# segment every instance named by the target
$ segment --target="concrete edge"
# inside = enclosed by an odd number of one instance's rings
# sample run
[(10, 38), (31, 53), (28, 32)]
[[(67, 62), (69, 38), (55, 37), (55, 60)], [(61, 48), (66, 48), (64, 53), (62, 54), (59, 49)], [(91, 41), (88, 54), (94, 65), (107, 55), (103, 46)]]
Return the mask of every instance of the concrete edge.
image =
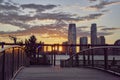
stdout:
[(114, 71), (108, 70), (102, 69), (104, 68), (92, 67), (87, 67), (85, 68), (90, 68), (100, 70), (111, 74), (116, 76), (120, 77), (120, 73)]
[(20, 71), (26, 67), (23, 66), (21, 67), (16, 71), (18, 72), (15, 72), (15, 73), (12, 78), (12, 79), (9, 80), (14, 80)]

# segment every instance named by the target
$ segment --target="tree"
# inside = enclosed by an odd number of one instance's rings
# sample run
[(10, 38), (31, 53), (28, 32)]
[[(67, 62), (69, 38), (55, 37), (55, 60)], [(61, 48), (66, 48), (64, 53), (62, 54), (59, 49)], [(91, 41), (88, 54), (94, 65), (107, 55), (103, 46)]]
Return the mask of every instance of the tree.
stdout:
[(36, 44), (36, 40), (37, 40), (35, 36), (33, 34), (30, 38), (30, 39), (27, 40), (26, 38), (25, 43), (25, 50), (27, 57), (31, 58), (32, 56), (35, 57), (36, 55), (36, 48), (37, 48)]

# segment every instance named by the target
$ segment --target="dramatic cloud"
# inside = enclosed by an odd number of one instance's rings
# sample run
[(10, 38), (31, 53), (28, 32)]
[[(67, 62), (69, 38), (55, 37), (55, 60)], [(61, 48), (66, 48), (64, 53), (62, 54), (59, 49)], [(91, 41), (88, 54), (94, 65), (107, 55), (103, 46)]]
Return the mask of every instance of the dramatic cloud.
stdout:
[(77, 38), (82, 37), (89, 37), (90, 36), (90, 32), (88, 31), (81, 30), (77, 30)]
[(58, 6), (54, 5), (43, 5), (31, 4), (24, 4), (20, 6), (24, 9), (28, 8), (29, 9), (35, 9), (39, 12), (41, 12), (47, 10), (52, 9)]
[[(48, 37), (46, 38), (55, 37), (59, 38), (60, 36), (64, 38), (67, 38), (68, 32), (68, 23), (73, 22), (86, 21), (86, 20), (88, 21), (97, 19), (104, 15), (104, 13), (94, 13), (82, 16), (77, 15), (63, 12), (53, 13), (55, 12), (45, 12), (46, 10), (50, 10), (58, 6), (56, 5), (47, 5), (29, 4), (23, 4), (18, 6), (10, 4), (0, 4), (0, 10), (1, 8), (0, 15), (0, 23), (5, 24), (12, 25), (18, 27), (12, 32), (0, 31), (0, 34), (5, 33), (3, 34), (8, 34), (8, 33), (12, 35), (14, 34), (18, 36), (29, 35), (33, 33), (34, 34), (38, 34), (42, 37)], [(90, 32), (85, 29), (90, 27), (84, 26), (79, 26), (81, 27), (77, 27), (77, 35), (78, 37), (83, 36), (90, 36)], [(111, 35), (111, 33), (102, 31), (104, 32), (98, 33), (101, 35)], [(48, 22), (46, 20), (53, 20), (54, 22), (50, 24), (44, 24)], [(43, 23), (40, 23), (40, 21), (42, 21), (44, 20), (47, 22)], [(89, 0), (92, 1), (97, 1), (95, 0)], [(41, 24), (36, 24), (37, 22)], [(36, 23), (33, 22), (37, 21), (36, 22)]]
[(59, 20), (72, 21), (79, 21), (90, 20), (97, 19), (103, 15), (102, 13), (92, 14), (85, 16), (81, 17), (77, 16), (79, 17), (72, 17), (75, 15), (67, 14), (61, 13), (63, 14), (59, 13), (42, 13), (44, 14), (39, 14), (35, 16), (37, 18), (41, 20), (48, 19)]
[[(0, 22), (6, 24), (10, 24), (21, 27), (21, 28), (25, 28), (26, 29), (32, 26), (35, 26), (33, 25), (27, 24), (29, 21), (36, 20), (36, 19), (41, 20), (53, 20), (60, 21), (62, 20), (64, 22), (69, 22), (74, 21), (74, 22), (78, 21), (82, 21), (86, 20), (90, 21), (89, 20), (97, 19), (103, 15), (105, 15), (101, 13), (91, 14), (87, 15), (82, 17), (83, 16), (75, 16), (70, 14), (62, 13), (41, 13), (43, 12), (39, 13), (36, 13), (36, 14), (32, 16), (29, 14), (20, 14), (24, 11), (21, 10), (20, 12), (18, 11), (19, 12), (15, 11), (17, 12), (10, 10), (12, 11), (5, 12), (1, 12), (0, 15), (1, 19), (0, 17)], [(54, 7), (47, 8), (49, 7), (47, 6), (53, 6), (51, 5), (50, 5), (46, 6), (48, 5), (45, 6), (39, 5), (43, 7), (41, 8), (45, 8), (43, 10), (49, 9)], [(34, 8), (37, 8), (35, 7), (31, 6)], [(61, 25), (60, 22), (59, 24)], [(16, 8), (18, 8), (17, 6)], [(8, 9), (7, 7), (6, 9)]]
[(90, 20), (97, 19), (103, 15), (105, 14), (100, 13), (92, 14), (86, 15), (88, 16), (78, 17), (80, 16), (76, 17), (73, 18), (74, 15), (67, 14), (61, 13), (63, 14), (59, 13), (51, 13), (53, 14), (49, 13), (46, 13), (38, 15), (35, 16), (39, 19), (48, 19), (59, 20), (72, 21), (81, 21), (88, 20), (89, 21)]
[(0, 10), (18, 10), (19, 8), (13, 5), (6, 5), (0, 4)]
[(91, 9), (94, 10), (99, 10), (105, 8), (106, 6), (113, 5), (120, 4), (120, 1), (105, 1), (107, 0), (103, 1), (105, 0), (100, 0), (100, 3), (98, 4), (86, 7), (86, 9), (91, 10)]
[[(85, 26), (80, 26), (82, 27), (77, 27), (76, 31), (77, 29), (77, 35), (78, 39), (80, 37), (90, 37), (90, 29), (89, 28), (91, 27)], [(113, 33), (115, 32), (105, 31), (98, 31), (97, 34), (99, 36), (107, 36), (115, 34)], [(98, 26), (98, 28), (104, 28), (106, 26)]]
[[(12, 32), (2, 32), (1, 30), (0, 34), (4, 34), (2, 33), (7, 34), (9, 33), (9, 35), (24, 36), (22, 35), (26, 36), (24, 35), (36, 34), (40, 34), (38, 35), (42, 38), (61, 38), (59, 37), (67, 39), (68, 35), (68, 26), (70, 26), (61, 21), (60, 23), (53, 24), (41, 26), (36, 26), (29, 28), (25, 30), (20, 30)], [(87, 28), (90, 28), (86, 26), (82, 26), (80, 27), (76, 27), (77, 29), (76, 28), (77, 32), (77, 38), (85, 36), (90, 37), (90, 31), (88, 30), (91, 30)], [(106, 36), (114, 34), (114, 32), (106, 31), (99, 31), (98, 34), (98, 36)]]
[(55, 26), (49, 25), (45, 25), (47, 26), (35, 26), (26, 30), (14, 32), (8, 33), (12, 35), (15, 34), (19, 36), (22, 36), (23, 34), (26, 35), (34, 34), (38, 34), (43, 37), (45, 37), (42, 35), (46, 34), (49, 35), (46, 37), (55, 37), (53, 38), (57, 37), (57, 38), (61, 37), (66, 38), (67, 34), (67, 29), (63, 27), (61, 27), (61, 28), (54, 25)]
[(87, 0), (93, 2), (98, 0)]
[(0, 3), (4, 2), (2, 1), (4, 0), (0, 0)]
[(83, 29), (88, 28), (90, 28), (88, 26), (81, 26), (77, 28)]
[(97, 32), (97, 35), (100, 36), (106, 36), (114, 34), (113, 32)]
[(105, 14), (101, 13), (97, 13), (95, 14), (90, 14), (87, 16), (81, 17), (83, 21), (84, 20), (90, 20), (97, 19), (103, 15)]
[(109, 31), (120, 30), (120, 28), (104, 28), (100, 30), (104, 31)]

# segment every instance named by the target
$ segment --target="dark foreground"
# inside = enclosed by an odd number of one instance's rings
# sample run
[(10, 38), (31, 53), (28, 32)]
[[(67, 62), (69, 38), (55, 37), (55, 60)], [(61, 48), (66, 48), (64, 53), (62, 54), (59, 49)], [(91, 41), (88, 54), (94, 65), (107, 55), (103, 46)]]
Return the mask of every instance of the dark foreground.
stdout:
[(16, 77), (15, 80), (120, 80), (120, 77), (113, 75), (112, 75), (108, 73), (93, 69), (83, 68), (68, 68), (52, 67), (37, 67), (33, 66), (35, 67), (30, 67), (22, 69)]

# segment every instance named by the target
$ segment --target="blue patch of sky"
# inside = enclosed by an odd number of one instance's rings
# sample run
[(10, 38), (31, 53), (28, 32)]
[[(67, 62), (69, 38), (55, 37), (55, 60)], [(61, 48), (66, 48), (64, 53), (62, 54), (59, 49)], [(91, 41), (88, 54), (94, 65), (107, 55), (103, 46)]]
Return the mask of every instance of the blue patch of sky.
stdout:
[(119, 8), (120, 10), (120, 6), (116, 5), (117, 6), (109, 6), (107, 9), (111, 11), (105, 13), (104, 17), (103, 17), (99, 19), (99, 24), (104, 25), (106, 25), (108, 27), (120, 27), (120, 22), (119, 21), (120, 17), (120, 13)]

